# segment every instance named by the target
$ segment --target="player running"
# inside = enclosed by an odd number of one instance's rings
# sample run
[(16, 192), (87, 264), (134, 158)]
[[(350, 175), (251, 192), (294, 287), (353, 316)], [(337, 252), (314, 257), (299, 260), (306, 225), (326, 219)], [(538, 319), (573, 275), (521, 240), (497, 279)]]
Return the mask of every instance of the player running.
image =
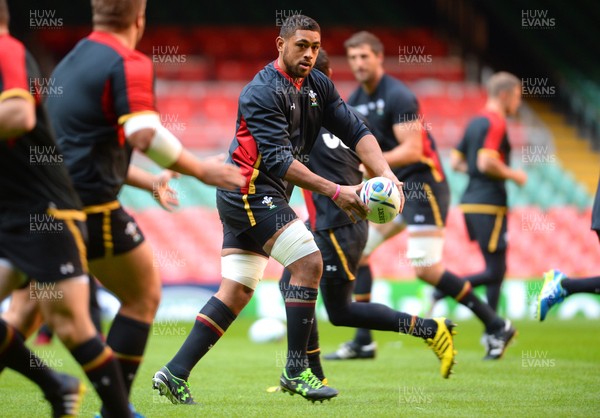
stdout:
[[(103, 343), (90, 319), (88, 304), (89, 290), (85, 242), (85, 215), (56, 147), (41, 99), (35, 87), (41, 76), (36, 63), (20, 42), (10, 36), (8, 30), (8, 8), (5, 0), (0, 1), (0, 300), (5, 299), (13, 289), (29, 285), (27, 278), (31, 278), (30, 293), (37, 298), (45, 319), (82, 368), (100, 396), (109, 417), (131, 417), (119, 364), (112, 350)], [(74, 416), (78, 414), (84, 388), (78, 378), (52, 371), (46, 364), (26, 347), (21, 334), (12, 326), (0, 318), (0, 363), (24, 375), (38, 385), (51, 405), (53, 417)], [(47, 294), (43, 289), (52, 289)]]
[[(538, 297), (537, 310), (537, 318), (543, 322), (549, 310), (555, 305), (561, 302), (567, 297), (576, 293), (585, 293), (600, 294), (600, 276), (585, 278), (568, 278), (565, 274), (558, 270), (554, 269), (544, 273), (545, 282)], [(592, 220), (591, 229), (595, 231), (600, 241), (600, 177), (599, 179), (592, 212)]]
[(491, 76), (487, 83), (488, 99), (483, 110), (469, 122), (462, 140), (451, 155), (451, 166), (456, 171), (469, 174), (469, 183), (461, 199), (460, 207), (463, 212), (470, 239), (477, 242), (485, 262), (485, 268), (483, 272), (465, 277), (472, 287), (486, 285), (486, 293), (488, 304), (496, 311), (506, 270), (507, 232), (507, 194), (505, 184), (506, 180), (510, 180), (521, 186), (526, 182), (527, 176), (523, 170), (516, 170), (509, 167), (510, 147), (506, 126), (506, 117), (515, 115), (521, 102), (521, 81), (511, 73), (499, 72)]
[(391, 179), (400, 186), (383, 157), (375, 139), (364, 125), (347, 107), (328, 78), (318, 71), (311, 72), (321, 44), (320, 28), (316, 21), (306, 16), (291, 16), (285, 21), (276, 40), (279, 57), (263, 68), (243, 90), (239, 99), (236, 133), (229, 150), (229, 161), (242, 169), (246, 177), (246, 185), (234, 191), (217, 190), (217, 205), (223, 226), (222, 281), (218, 291), (199, 312), (192, 330), (175, 357), (154, 374), (153, 386), (174, 403), (193, 403), (187, 381), (194, 366), (219, 339), (249, 301), (263, 273), (270, 255), (291, 272), (290, 284), (285, 296), (288, 346), (287, 361), (280, 379), (282, 389), (312, 401), (329, 399), (337, 395), (338, 391), (323, 384), (307, 366), (307, 341), (311, 331), (322, 268), (321, 255), (310, 232), (287, 204), (294, 185), (331, 198), (353, 221), (365, 217), (368, 209), (358, 198), (359, 185), (343, 186), (315, 175), (304, 164), (322, 125), (344, 140), (374, 173)]
[[(383, 44), (375, 35), (363, 31), (353, 35), (345, 43), (349, 64), (360, 85), (352, 94), (347, 102), (367, 118), (390, 166), (399, 179), (403, 180), (406, 197), (404, 212), (389, 224), (370, 224), (368, 240), (357, 276), (357, 285), (363, 293), (370, 294), (371, 272), (368, 264), (370, 254), (383, 242), (401, 232), (405, 228), (409, 231), (406, 257), (414, 268), (417, 276), (467, 307), (483, 322), (487, 336), (486, 359), (499, 359), (515, 332), (510, 322), (501, 318), (472, 292), (471, 285), (446, 269), (442, 262), (445, 224), (449, 203), (449, 189), (432, 136), (426, 129), (420, 113), (417, 98), (403, 83), (386, 74), (383, 67)], [(368, 357), (364, 345), (371, 342), (368, 334), (369, 341), (354, 341), (343, 344), (337, 352), (324, 357), (328, 359), (342, 359)], [(364, 290), (362, 280), (367, 280), (369, 290)]]
[[(448, 378), (454, 363), (453, 324), (444, 318), (426, 319), (394, 310), (382, 304), (352, 302), (352, 295), (355, 281), (355, 275), (361, 255), (367, 241), (368, 229), (368, 222), (364, 220), (354, 223), (328, 197), (305, 190), (304, 196), (309, 215), (309, 224), (322, 255), (324, 267), (320, 284), (321, 294), (330, 320), (334, 326), (361, 327), (379, 330), (398, 332), (423, 338), (441, 361), (440, 370), (443, 377)], [(362, 182), (363, 174), (359, 167), (361, 162), (357, 154), (346, 146), (339, 138), (322, 128), (308, 159), (307, 167), (316, 174), (336, 183), (345, 184), (356, 184)], [(326, 382), (320, 361), (320, 351), (318, 338), (317, 321), (315, 317), (308, 344), (308, 363), (312, 371), (321, 381)], [(331, 77), (331, 70), (329, 60), (325, 50), (320, 49), (314, 68)], [(291, 273), (286, 269), (280, 281), (280, 289), (284, 298), (290, 287)]]
[(92, 0), (93, 32), (74, 47), (55, 68), (51, 78), (69, 94), (48, 98), (47, 107), (57, 134), (57, 141), (77, 192), (83, 203), (89, 234), (88, 257), (91, 271), (122, 303), (107, 335), (107, 342), (119, 359), (128, 394), (143, 356), (150, 328), (160, 300), (161, 283), (158, 270), (153, 262), (153, 252), (135, 221), (120, 205), (117, 196), (126, 179), (133, 149), (141, 151), (159, 165), (197, 178), (205, 183), (226, 188), (240, 187), (245, 181), (239, 169), (218, 159), (199, 161), (162, 125), (155, 104), (153, 67), (150, 59), (134, 48), (143, 35), (145, 23), (145, 0)]

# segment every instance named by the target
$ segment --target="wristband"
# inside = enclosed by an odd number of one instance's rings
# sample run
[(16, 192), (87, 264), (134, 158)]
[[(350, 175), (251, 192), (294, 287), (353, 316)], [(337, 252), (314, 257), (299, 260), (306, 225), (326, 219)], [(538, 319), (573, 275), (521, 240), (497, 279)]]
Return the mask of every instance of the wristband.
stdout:
[(340, 193), (341, 189), (341, 186), (338, 184), (336, 184), (336, 190), (333, 196), (332, 195), (332, 200), (335, 201), (338, 197)]

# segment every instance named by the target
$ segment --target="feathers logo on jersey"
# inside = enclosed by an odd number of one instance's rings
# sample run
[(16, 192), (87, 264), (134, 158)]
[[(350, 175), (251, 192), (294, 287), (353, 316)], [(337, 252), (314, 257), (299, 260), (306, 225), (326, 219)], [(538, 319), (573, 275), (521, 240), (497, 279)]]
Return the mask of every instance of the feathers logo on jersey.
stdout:
[(311, 107), (315, 107), (319, 105), (317, 100), (317, 96), (315, 92), (311, 89), (308, 94), (310, 98), (311, 102)]
[(262, 203), (268, 206), (269, 210), (271, 210), (278, 207), (273, 203), (273, 198), (269, 196), (265, 196), (262, 201)]

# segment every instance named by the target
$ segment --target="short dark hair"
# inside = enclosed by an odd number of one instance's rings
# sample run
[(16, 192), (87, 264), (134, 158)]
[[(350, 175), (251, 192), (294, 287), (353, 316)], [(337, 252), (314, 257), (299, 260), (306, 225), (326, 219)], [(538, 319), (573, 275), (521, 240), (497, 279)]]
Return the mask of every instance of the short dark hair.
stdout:
[(330, 74), (329, 73), (330, 67), (330, 62), (329, 57), (326, 51), (322, 48), (320, 48), (319, 53), (316, 59), (314, 66), (314, 68), (320, 71), (326, 75)]
[(6, 0), (0, 0), (0, 25), (8, 26), (9, 20), (9, 12), (7, 2)]
[(308, 30), (312, 31), (321, 32), (319, 24), (313, 19), (307, 16), (303, 15), (292, 15), (287, 18), (283, 23), (280, 30), (279, 36), (284, 39), (287, 39), (293, 35), (294, 35), (297, 30)]
[(378, 54), (384, 52), (384, 48), (383, 44), (377, 36), (370, 32), (366, 31), (361, 31), (354, 34), (348, 39), (344, 42), (344, 46), (346, 50), (349, 48), (357, 47), (365, 44), (370, 46), (374, 53)]
[(91, 0), (93, 20), (93, 24), (107, 27), (119, 30), (125, 29), (134, 23), (140, 10), (145, 4), (146, 0)]

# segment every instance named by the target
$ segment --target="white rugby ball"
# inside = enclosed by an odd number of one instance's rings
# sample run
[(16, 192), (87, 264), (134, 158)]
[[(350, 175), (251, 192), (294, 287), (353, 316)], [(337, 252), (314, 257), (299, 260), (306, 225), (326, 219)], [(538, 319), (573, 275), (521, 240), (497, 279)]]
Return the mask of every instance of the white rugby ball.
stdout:
[(367, 219), (375, 223), (383, 224), (393, 220), (398, 214), (400, 209), (401, 199), (399, 190), (390, 179), (383, 177), (374, 177), (365, 182), (360, 192), (360, 199), (370, 208), (371, 212), (367, 215)]
[(255, 321), (251, 326), (248, 333), (250, 340), (255, 343), (265, 343), (279, 341), (285, 337), (286, 333), (286, 326), (284, 322), (275, 318), (263, 318)]

